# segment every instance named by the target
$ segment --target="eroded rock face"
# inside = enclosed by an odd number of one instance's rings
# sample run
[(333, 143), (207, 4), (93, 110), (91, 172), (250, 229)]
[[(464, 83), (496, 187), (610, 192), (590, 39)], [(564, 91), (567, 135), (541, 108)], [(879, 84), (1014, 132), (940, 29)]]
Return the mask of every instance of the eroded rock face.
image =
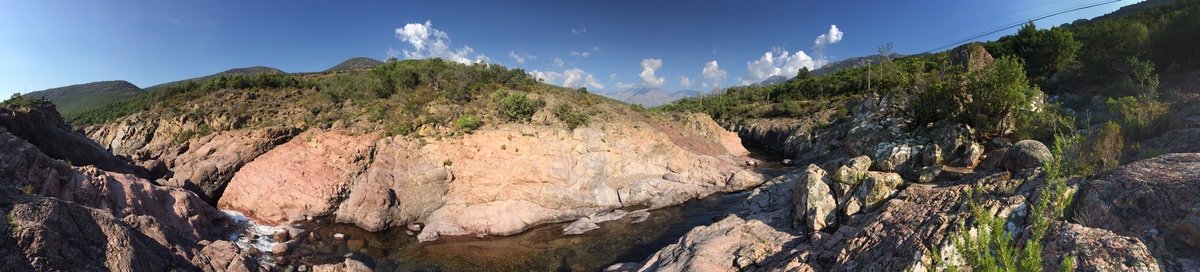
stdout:
[[(430, 143), (423, 148), (423, 153), (437, 161), (444, 161), (453, 175), (444, 205), (429, 215), (427, 224), (419, 237), (424, 241), (433, 240), (442, 235), (510, 235), (539, 224), (572, 220), (591, 214), (631, 206), (665, 207), (718, 192), (740, 190), (761, 184), (764, 178), (760, 175), (740, 168), (719, 139), (700, 137), (693, 131), (640, 122), (596, 124), (572, 131), (538, 126), (512, 125), (493, 130), (480, 130), (462, 138)], [(694, 126), (699, 128), (720, 129), (715, 126)], [(663, 176), (673, 176), (674, 181), (666, 180)]]
[(256, 158), (244, 166), (232, 178), (217, 206), (223, 209), (236, 210), (261, 223), (278, 225), (291, 219), (332, 214), (341, 200), (345, 199), (351, 184), (366, 167), (379, 134), (353, 135), (345, 130), (324, 132), (310, 132), (300, 135)]
[(1195, 211), (1200, 210), (1200, 153), (1178, 153), (1165, 155), (1132, 163), (1110, 171), (1091, 181), (1089, 186), (1084, 187), (1079, 197), (1076, 217), (1080, 218), (1081, 224), (1088, 227), (1110, 230), (1120, 235), (1136, 237), (1146, 244), (1163, 265), (1169, 269), (1184, 267), (1183, 263), (1191, 263), (1195, 260), (1179, 260), (1200, 255), (1200, 215)]
[(402, 226), (417, 222), (424, 222), (430, 213), (442, 206), (452, 177), (449, 170), (442, 161), (437, 161), (424, 154), (419, 144), (408, 141), (402, 137), (394, 137), (380, 140), (373, 163), (351, 189), (349, 197), (338, 209), (335, 218), (337, 222), (355, 224), (369, 231), (381, 231), (389, 227)]

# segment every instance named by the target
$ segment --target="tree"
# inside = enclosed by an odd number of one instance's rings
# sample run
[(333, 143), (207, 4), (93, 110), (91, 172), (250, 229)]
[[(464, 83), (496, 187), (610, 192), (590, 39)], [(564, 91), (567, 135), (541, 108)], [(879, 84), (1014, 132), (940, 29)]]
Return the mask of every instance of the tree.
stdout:
[(1038, 30), (1033, 22), (1022, 27), (1014, 37), (1008, 41), (1009, 51), (1025, 60), (1025, 70), (1029, 79), (1038, 83), (1044, 83), (1056, 73), (1065, 70), (1071, 62), (1075, 60), (1076, 54), (1083, 44), (1076, 40), (1072, 32), (1061, 27), (1048, 30)]
[(810, 70), (806, 67), (801, 67), (798, 72), (796, 78), (796, 80), (805, 80), (810, 78)]
[(1003, 56), (993, 64), (977, 72), (982, 73), (980, 79), (970, 82), (967, 89), (971, 98), (966, 108), (969, 112), (967, 116), (973, 126), (979, 128), (979, 132), (987, 136), (997, 136), (1002, 135), (1014, 127), (1015, 115), (1021, 111), (1028, 110), (1032, 101), (1040, 94), (1040, 90), (1035, 86), (1031, 86), (1022, 67), (1022, 61), (1018, 58)]

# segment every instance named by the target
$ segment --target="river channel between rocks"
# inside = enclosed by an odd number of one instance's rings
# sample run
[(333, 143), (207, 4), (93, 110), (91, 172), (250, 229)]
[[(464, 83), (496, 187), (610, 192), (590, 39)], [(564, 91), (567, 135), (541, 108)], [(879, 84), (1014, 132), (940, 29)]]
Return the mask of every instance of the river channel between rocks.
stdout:
[[(660, 249), (675, 242), (694, 227), (711, 224), (732, 213), (738, 202), (745, 200), (748, 192), (735, 192), (689, 201), (676, 206), (649, 211), (650, 215), (639, 222), (632, 216), (599, 223), (600, 228), (578, 235), (564, 235), (563, 229), (569, 222), (538, 226), (516, 235), (483, 237), (465, 236), (444, 236), (433, 242), (418, 242), (413, 232), (403, 227), (395, 227), (383, 232), (371, 233), (351, 224), (335, 224), (331, 217), (319, 217), (291, 225), (305, 233), (292, 238), (286, 254), (272, 256), (273, 233), (285, 232), (284, 228), (249, 226), (245, 234), (230, 239), (238, 240), (243, 248), (254, 248), (263, 253), (262, 261), (283, 271), (296, 271), (302, 265), (309, 269), (318, 264), (339, 263), (348, 258), (360, 261), (377, 271), (596, 271), (615, 263), (644, 261)], [(778, 164), (778, 158), (759, 150), (754, 150), (752, 157), (767, 162), (756, 171), (775, 177), (790, 169)], [(641, 208), (625, 208), (627, 213)]]

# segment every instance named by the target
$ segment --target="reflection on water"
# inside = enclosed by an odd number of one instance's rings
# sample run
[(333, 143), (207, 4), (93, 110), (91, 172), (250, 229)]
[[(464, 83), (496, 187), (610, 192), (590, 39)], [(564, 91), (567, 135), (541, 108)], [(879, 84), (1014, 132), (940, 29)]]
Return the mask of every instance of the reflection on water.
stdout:
[[(309, 265), (340, 262), (348, 256), (372, 266), (378, 271), (580, 271), (596, 271), (610, 264), (622, 262), (641, 262), (663, 247), (676, 241), (694, 227), (709, 224), (728, 215), (737, 202), (745, 198), (747, 193), (735, 193), (691, 201), (678, 206), (651, 211), (651, 216), (643, 222), (632, 224), (633, 218), (628, 218), (600, 223), (601, 228), (581, 235), (562, 236), (563, 223), (540, 226), (519, 234), (510, 236), (477, 238), (472, 236), (444, 237), (434, 242), (420, 243), (402, 227), (379, 233), (370, 233), (352, 225), (332, 223), (330, 218), (318, 218), (296, 226), (312, 232), (295, 238), (299, 243), (282, 258), (278, 259), (280, 267), (303, 264)], [(342, 239), (334, 238), (337, 233), (345, 235)]]

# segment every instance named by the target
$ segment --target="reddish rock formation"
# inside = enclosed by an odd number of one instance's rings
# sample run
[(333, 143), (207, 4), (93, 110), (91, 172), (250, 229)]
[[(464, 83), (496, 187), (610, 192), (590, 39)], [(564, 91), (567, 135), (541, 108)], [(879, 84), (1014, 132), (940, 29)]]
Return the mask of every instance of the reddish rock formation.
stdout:
[(292, 219), (332, 214), (341, 200), (345, 199), (353, 182), (366, 167), (371, 157), (378, 134), (353, 135), (347, 131), (331, 131), (327, 132), (310, 132), (302, 134), (256, 158), (244, 166), (233, 177), (220, 200), (218, 207), (238, 211), (259, 222), (267, 224), (279, 224)]
[(229, 182), (240, 168), (254, 159), (290, 139), (300, 131), (294, 128), (268, 127), (263, 129), (227, 131), (191, 140), (184, 144), (169, 150), (160, 158), (173, 173), (163, 185), (188, 189), (194, 192), (207, 202), (215, 205)]
[(1075, 216), (1084, 226), (1109, 230), (1117, 234), (1139, 238), (1167, 269), (1182, 269), (1188, 263), (1195, 264), (1195, 256), (1200, 256), (1200, 205), (1200, 153), (1180, 153), (1165, 155), (1132, 163), (1110, 171), (1093, 180), (1080, 192)]
[(374, 161), (359, 180), (351, 189), (349, 198), (343, 202), (336, 213), (336, 221), (340, 223), (351, 223), (370, 231), (381, 231), (389, 227), (402, 226), (417, 222), (424, 222), (427, 216), (442, 205), (451, 180), (450, 170), (440, 162), (424, 155), (418, 145), (399, 136), (381, 140), (378, 146)]

